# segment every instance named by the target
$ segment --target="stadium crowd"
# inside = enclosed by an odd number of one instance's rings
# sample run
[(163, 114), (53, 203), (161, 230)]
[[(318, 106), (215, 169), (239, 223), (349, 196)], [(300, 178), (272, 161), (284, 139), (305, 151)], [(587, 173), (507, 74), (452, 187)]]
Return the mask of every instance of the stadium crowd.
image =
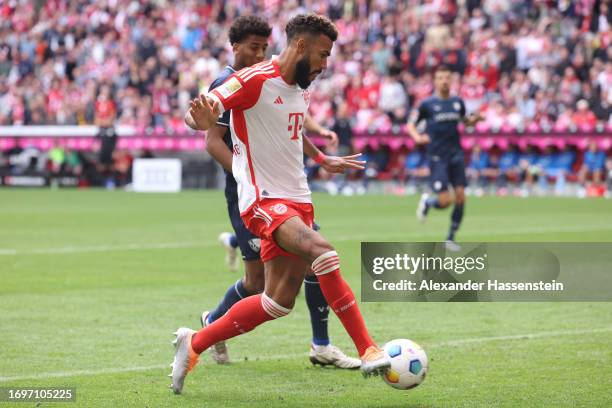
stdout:
[[(476, 130), (500, 130), (529, 129), (589, 131), (612, 127), (612, 11), (605, 0), (550, 1), (546, 0), (361, 0), (347, 1), (333, 0), (179, 1), (98, 0), (0, 1), (0, 125), (74, 125), (103, 123), (114, 117), (115, 124), (184, 132), (183, 115), (189, 100), (207, 87), (225, 65), (231, 62), (231, 50), (227, 36), (228, 28), (236, 16), (250, 13), (264, 16), (273, 27), (269, 50), (271, 56), (283, 48), (285, 22), (296, 13), (311, 11), (329, 16), (338, 27), (339, 37), (327, 70), (312, 87), (311, 113), (316, 120), (341, 132), (341, 144), (348, 146), (353, 132), (386, 132), (406, 123), (412, 110), (432, 92), (431, 69), (443, 62), (454, 70), (452, 92), (464, 98), (468, 112), (481, 112), (485, 118)], [(386, 170), (392, 167), (393, 158), (383, 151), (381, 164)]]
[(477, 0), (337, 1), (282, 1), (278, 0), (224, 1), (51, 0), (47, 1), (8, 0), (0, 2), (0, 124), (93, 124), (95, 110), (107, 107), (99, 102), (107, 86), (111, 89), (112, 108), (118, 112), (118, 124), (183, 128), (182, 115), (189, 98), (206, 88), (231, 58), (227, 35), (228, 27), (236, 16), (244, 12), (264, 15), (273, 27), (270, 55), (283, 48), (283, 28), (289, 17), (309, 10), (332, 17), (341, 33), (328, 69), (315, 86), (311, 105), (316, 120), (332, 125), (334, 113), (346, 102), (355, 129), (387, 130), (393, 123), (405, 123), (411, 108), (432, 92), (430, 69), (443, 62), (455, 71), (454, 91), (466, 101), (468, 111), (482, 111), (486, 118), (483, 126), (515, 128), (528, 125), (593, 127), (598, 122), (612, 122), (612, 34), (609, 2), (598, 0), (559, 1)]

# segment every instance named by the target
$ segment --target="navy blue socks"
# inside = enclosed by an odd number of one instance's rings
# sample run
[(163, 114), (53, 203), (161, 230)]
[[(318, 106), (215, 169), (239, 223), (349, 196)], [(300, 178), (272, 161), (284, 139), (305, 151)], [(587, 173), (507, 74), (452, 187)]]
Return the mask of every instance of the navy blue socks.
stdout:
[(315, 345), (326, 345), (330, 344), (330, 341), (328, 333), (328, 326), (329, 306), (323, 294), (316, 276), (309, 276), (307, 275), (304, 280), (305, 294), (307, 304), (310, 314), (313, 337), (312, 342)]

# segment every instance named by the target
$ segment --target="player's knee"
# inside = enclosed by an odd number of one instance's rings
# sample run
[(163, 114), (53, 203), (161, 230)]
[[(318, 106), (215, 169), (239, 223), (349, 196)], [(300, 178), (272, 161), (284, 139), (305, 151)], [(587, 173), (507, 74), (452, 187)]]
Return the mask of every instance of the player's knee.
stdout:
[(258, 294), (264, 291), (265, 281), (264, 268), (263, 263), (259, 261), (245, 261), (245, 276), (243, 279), (243, 285), (246, 290), (251, 294)]
[(258, 294), (263, 292), (265, 284), (265, 280), (262, 275), (262, 277), (249, 277), (247, 274), (243, 280), (243, 286), (247, 292), (253, 295)]
[(331, 252), (335, 252), (334, 248), (331, 244), (321, 237), (314, 242), (310, 250), (309, 257), (311, 262), (314, 262), (318, 258), (327, 253)]
[(458, 193), (455, 198), (455, 204), (458, 205), (464, 205), (465, 201), (465, 197), (464, 193)]

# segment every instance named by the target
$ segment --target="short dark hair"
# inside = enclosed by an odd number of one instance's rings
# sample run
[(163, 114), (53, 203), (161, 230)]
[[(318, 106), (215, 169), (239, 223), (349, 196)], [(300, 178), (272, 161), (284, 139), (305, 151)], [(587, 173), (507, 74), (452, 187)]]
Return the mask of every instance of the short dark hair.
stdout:
[(448, 65), (444, 64), (439, 64), (434, 70), (434, 75), (438, 73), (439, 72), (452, 72), (452, 71)]
[(231, 26), (229, 32), (229, 39), (231, 44), (239, 43), (245, 40), (250, 35), (262, 36), (266, 38), (270, 36), (272, 30), (268, 23), (260, 17), (250, 15), (248, 16), (241, 16), (236, 19)]
[(294, 17), (288, 22), (285, 30), (286, 32), (288, 42), (298, 35), (303, 34), (319, 35), (323, 34), (333, 41), (337, 40), (338, 32), (334, 24), (327, 17), (315, 14), (301, 14)]

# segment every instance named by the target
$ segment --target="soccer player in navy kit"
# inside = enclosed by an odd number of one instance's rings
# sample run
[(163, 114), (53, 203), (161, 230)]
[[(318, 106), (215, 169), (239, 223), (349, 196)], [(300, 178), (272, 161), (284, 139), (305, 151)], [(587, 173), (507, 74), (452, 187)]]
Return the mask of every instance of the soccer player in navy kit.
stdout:
[[(226, 175), (225, 194), (230, 220), (235, 233), (232, 238), (240, 248), (245, 267), (245, 275), (229, 287), (216, 309), (202, 312), (201, 321), (203, 326), (209, 325), (224, 315), (234, 304), (242, 299), (262, 292), (264, 288), (264, 266), (260, 257), (260, 239), (246, 228), (240, 216), (238, 201), (237, 183), (232, 173), (232, 153), (233, 149), (230, 131), (230, 113), (228, 109), (218, 120), (216, 125), (206, 133), (206, 149), (224, 168)], [(304, 280), (306, 301), (310, 313), (313, 336), (309, 357), (312, 364), (331, 365), (341, 368), (353, 369), (360, 367), (360, 360), (346, 355), (337, 347), (331, 344), (328, 334), (328, 324), (329, 306), (322, 293), (317, 278), (313, 275), (307, 275)], [(266, 21), (256, 16), (241, 16), (234, 21), (228, 34), (234, 55), (234, 65), (226, 67), (209, 87), (209, 92), (220, 86), (237, 71), (261, 62), (265, 56), (271, 29)], [(223, 340), (210, 348), (211, 355), (216, 362), (221, 364), (230, 362), (226, 344)], [(307, 115), (305, 119), (304, 126), (308, 131), (333, 140), (336, 135), (319, 125)], [(304, 151), (308, 154), (307, 146), (310, 142), (305, 139)], [(218, 239), (223, 240), (230, 233), (224, 233)]]
[[(451, 70), (445, 66), (441, 66), (436, 69), (434, 76), (435, 95), (424, 100), (418, 108), (418, 112), (408, 124), (407, 129), (409, 134), (417, 144), (427, 144), (427, 155), (430, 168), (430, 185), (432, 190), (436, 195), (423, 194), (416, 211), (417, 217), (421, 222), (425, 222), (428, 212), (431, 208), (442, 209), (449, 207), (453, 202), (449, 189), (449, 185), (453, 187), (454, 197), (454, 206), (451, 217), (451, 225), (446, 240), (446, 248), (453, 251), (458, 251), (461, 247), (455, 243), (455, 236), (464, 215), (465, 198), (464, 191), (466, 185), (465, 164), (464, 154), (460, 142), (460, 137), (458, 127), (460, 121), (471, 127), (483, 118), (479, 115), (466, 116), (465, 104), (461, 98), (450, 95)], [(426, 134), (422, 134), (417, 130), (417, 126), (422, 120), (426, 120)]]

